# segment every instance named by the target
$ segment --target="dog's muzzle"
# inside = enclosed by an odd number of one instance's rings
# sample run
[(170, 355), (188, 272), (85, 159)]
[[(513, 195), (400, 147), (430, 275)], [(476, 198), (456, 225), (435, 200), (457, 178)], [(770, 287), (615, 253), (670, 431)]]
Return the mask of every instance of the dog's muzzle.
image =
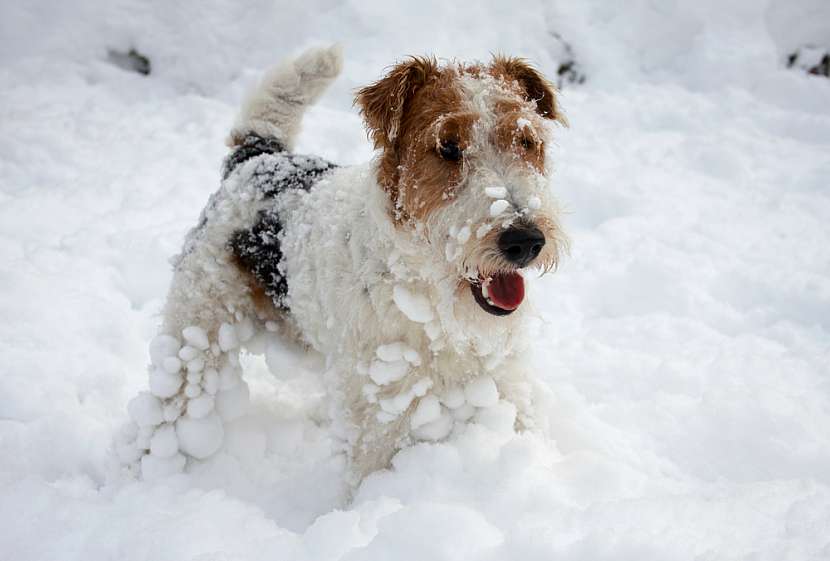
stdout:
[(509, 228), (500, 235), (497, 244), (502, 255), (506, 260), (520, 268), (527, 266), (535, 260), (541, 252), (545, 244), (545, 236), (538, 228), (532, 225), (517, 225)]
[(471, 290), (475, 300), (483, 310), (493, 315), (502, 316), (512, 314), (523, 301), (525, 293), (524, 279), (518, 270), (531, 264), (540, 254), (545, 244), (545, 235), (533, 224), (519, 224), (510, 227), (499, 235), (497, 245), (502, 256), (508, 263), (515, 266), (516, 270), (499, 272), (470, 283)]

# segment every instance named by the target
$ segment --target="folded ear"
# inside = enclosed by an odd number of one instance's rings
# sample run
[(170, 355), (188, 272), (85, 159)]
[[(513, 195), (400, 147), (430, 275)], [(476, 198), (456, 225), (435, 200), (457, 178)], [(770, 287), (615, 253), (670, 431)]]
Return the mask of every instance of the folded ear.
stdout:
[(410, 57), (409, 59), (394, 66), (384, 78), (359, 90), (355, 99), (368, 129), (375, 148), (386, 148), (393, 144), (398, 135), (401, 119), (407, 105), (419, 88), (428, 82), (430, 78), (438, 73), (438, 66), (435, 59), (427, 57)]
[(495, 55), (491, 66), (493, 74), (509, 81), (516, 81), (523, 91), (526, 99), (536, 103), (536, 110), (541, 116), (558, 122), (563, 125), (567, 126), (567, 121), (558, 106), (556, 98), (556, 88), (550, 83), (534, 68), (523, 59), (519, 58)]

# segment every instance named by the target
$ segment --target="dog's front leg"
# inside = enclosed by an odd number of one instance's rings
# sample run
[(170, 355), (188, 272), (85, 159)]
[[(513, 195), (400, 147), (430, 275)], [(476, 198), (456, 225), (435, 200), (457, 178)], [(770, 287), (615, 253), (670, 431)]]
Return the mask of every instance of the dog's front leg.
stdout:
[(515, 425), (516, 431), (531, 430), (536, 429), (536, 415), (533, 396), (533, 387), (529, 377), (529, 364), (524, 360), (518, 357), (511, 357), (499, 366), (499, 374), (496, 378), (496, 384), (498, 388), (500, 399), (511, 403), (515, 406), (517, 411)]
[[(402, 361), (386, 361), (380, 359), (367, 362), (368, 368), (360, 368), (348, 379), (347, 390), (341, 394), (346, 398), (345, 412), (352, 430), (351, 443), (351, 459), (352, 471), (357, 482), (373, 471), (386, 468), (397, 451), (419, 440), (439, 440), (447, 436), (452, 428), (453, 422), (448, 410), (441, 403), (436, 394), (433, 375), (425, 365)], [(389, 358), (388, 354), (381, 352), (385, 358)]]

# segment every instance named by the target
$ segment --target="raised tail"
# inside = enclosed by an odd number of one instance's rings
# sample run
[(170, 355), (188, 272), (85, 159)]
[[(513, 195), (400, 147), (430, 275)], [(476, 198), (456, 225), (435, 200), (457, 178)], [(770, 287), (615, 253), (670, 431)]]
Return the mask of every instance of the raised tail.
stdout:
[(339, 44), (326, 48), (310, 48), (296, 58), (284, 61), (267, 72), (255, 90), (248, 96), (241, 109), (235, 124), (226, 143), (231, 147), (240, 145), (246, 137), (252, 134), (265, 138), (274, 138), (287, 150), (292, 150), (306, 108), (315, 102), (340, 72), (342, 67), (342, 52)]

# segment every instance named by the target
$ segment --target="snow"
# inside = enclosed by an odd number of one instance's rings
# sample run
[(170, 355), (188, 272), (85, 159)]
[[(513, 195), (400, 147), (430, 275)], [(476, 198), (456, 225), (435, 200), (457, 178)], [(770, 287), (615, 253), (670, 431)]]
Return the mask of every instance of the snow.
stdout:
[(463, 389), (459, 387), (454, 387), (447, 391), (440, 399), (445, 406), (451, 409), (457, 409), (466, 403)]
[(170, 424), (165, 424), (158, 428), (150, 440), (150, 451), (152, 455), (161, 458), (168, 458), (174, 456), (178, 451), (178, 440), (176, 436), (176, 430), (174, 425)]
[(227, 364), (218, 372), (218, 389), (223, 390), (227, 390), (232, 388), (241, 383), (241, 379), (240, 374), (237, 368), (231, 364)]
[(386, 414), (385, 418), (387, 422), (395, 418), (406, 410), (416, 397), (421, 397), (425, 395), (427, 390), (431, 387), (432, 381), (427, 378), (422, 378), (417, 382), (408, 390), (400, 393), (390, 398), (380, 399), (379, 403), (383, 411), (381, 412)]
[(382, 409), (381, 413), (385, 414), (382, 418), (388, 420), (385, 422), (391, 421), (405, 411), (410, 405), (416, 396), (413, 391), (407, 391), (396, 395), (390, 398), (380, 399), (379, 403)]
[(202, 379), (202, 385), (204, 389), (208, 394), (213, 395), (218, 391), (220, 381), (219, 374), (215, 369), (209, 369), (204, 372)]
[(179, 351), (177, 356), (182, 360), (186, 362), (189, 362), (199, 357), (201, 353), (198, 349), (189, 345), (187, 345), (182, 347)]
[(516, 421), (517, 412), (515, 404), (502, 400), (490, 406), (478, 410), (475, 414), (475, 422), (484, 426), (496, 432), (509, 434), (512, 431)]
[(169, 422), (173, 422), (181, 416), (183, 407), (181, 402), (175, 401), (168, 403), (163, 406), (163, 415), (164, 421)]
[(510, 204), (507, 200), (499, 199), (491, 203), (489, 211), (490, 216), (494, 218), (497, 217), (507, 210), (510, 206)]
[(239, 347), (239, 337), (235, 327), (227, 323), (223, 323), (220, 327), (218, 335), (218, 341), (221, 351), (226, 352)]
[(410, 368), (410, 364), (403, 360), (396, 360), (389, 362), (382, 360), (377, 360), (372, 362), (369, 368), (368, 373), (373, 382), (378, 385), (382, 386), (399, 380), (403, 378)]
[(129, 403), (127, 409), (131, 419), (141, 427), (152, 426), (159, 424), (163, 418), (161, 403), (158, 398), (148, 392), (141, 392), (132, 399)]
[(224, 430), (222, 420), (216, 413), (200, 418), (194, 418), (188, 415), (180, 417), (175, 424), (175, 432), (180, 449), (189, 455), (199, 459), (206, 458), (212, 455), (218, 450), (222, 443), (224, 435)]
[(150, 454), (141, 457), (141, 467), (145, 480), (151, 481), (179, 473), (183, 470), (186, 462), (185, 456), (176, 452), (173, 456), (166, 457)]
[(467, 402), (476, 407), (488, 407), (496, 404), (499, 398), (499, 394), (495, 382), (491, 376), (479, 376), (465, 385), (464, 390), (464, 395)]
[[(157, 366), (166, 364), (167, 359), (174, 358), (176, 354), (180, 349), (181, 345), (177, 339), (168, 335), (158, 335), (151, 340), (149, 350), (152, 363)], [(180, 365), (174, 371), (178, 371)]]
[(227, 421), (233, 420), (240, 417), (245, 414), (249, 406), (250, 392), (248, 385), (245, 381), (241, 381), (233, 387), (219, 392), (215, 395), (215, 403), (216, 409), (222, 418)]
[(188, 326), (182, 330), (182, 334), (185, 340), (193, 347), (199, 350), (207, 350), (210, 346), (210, 345), (207, 333), (200, 326)]
[(446, 411), (439, 411), (438, 414), (429, 421), (412, 427), (411, 435), (420, 440), (438, 441), (447, 437), (450, 433), (454, 425), (453, 417)]
[(200, 373), (204, 369), (205, 365), (205, 360), (201, 357), (197, 357), (189, 361), (188, 360), (186, 367), (188, 372), (188, 376), (193, 373)]
[(379, 346), (376, 350), (377, 357), (383, 361), (388, 362), (395, 362), (403, 359), (405, 352), (410, 348), (403, 342), (397, 341), (391, 343)]
[(435, 396), (427, 395), (420, 400), (411, 418), (411, 428), (416, 429), (421, 426), (436, 420), (441, 416), (441, 405), (439, 401)]
[(429, 323), (434, 317), (434, 313), (427, 296), (413, 292), (401, 285), (396, 285), (393, 289), (393, 301), (401, 312), (410, 320), (420, 323)]
[(496, 186), (492, 187), (487, 187), (485, 190), (485, 194), (489, 197), (495, 199), (504, 199), (507, 195), (507, 189), (502, 186)]
[(162, 360), (162, 365), (163, 369), (169, 374), (175, 374), (179, 372), (182, 366), (181, 360), (174, 356), (168, 356)]
[(464, 402), (463, 404), (455, 408), (452, 408), (451, 413), (454, 419), (461, 421), (466, 421), (471, 418), (476, 412), (476, 408), (471, 404)]
[(206, 416), (214, 407), (215, 401), (213, 396), (208, 394), (203, 394), (188, 401), (187, 408), (187, 412), (190, 417), (198, 419)]
[(177, 393), (183, 382), (180, 374), (176, 373), (173, 374), (161, 369), (157, 369), (149, 374), (149, 386), (152, 394), (158, 397), (163, 398), (171, 397)]
[(185, 387), (185, 395), (189, 398), (195, 398), (201, 394), (201, 389), (200, 385), (196, 382), (189, 382)]
[[(7, 1), (0, 10), (0, 305), (0, 557), (11, 559), (157, 560), (600, 559), (818, 560), (830, 557), (830, 209), (828, 149), (830, 145), (830, 81), (785, 67), (786, 55), (801, 47), (829, 47), (830, 17), (827, 1), (633, 2), (418, 3), (254, 2), (179, 3), (87, 0), (71, 4)], [(572, 127), (554, 130), (552, 189), (561, 203), (572, 250), (556, 273), (527, 283), (539, 325), (530, 340), (542, 434), (509, 430), (515, 410), (504, 401), (480, 408), (426, 387), (442, 400), (441, 416), (412, 434), (416, 440), (449, 431), (448, 441), (417, 443), (396, 455), (393, 466), (349, 490), (336, 438), (329, 434), (319, 380), (327, 368), (321, 357), (269, 345), (268, 363), (245, 355), (245, 390), (234, 365), (202, 371), (202, 394), (183, 411), (156, 400), (185, 382), (167, 358), (188, 362), (205, 355), (193, 341), (155, 335), (171, 270), (167, 264), (218, 182), (224, 140), (246, 89), (277, 59), (312, 44), (342, 41), (347, 62), (342, 77), (310, 113), (297, 148), (345, 164), (367, 160), (372, 152), (350, 100), (354, 89), (375, 79), (396, 59), (415, 52), (467, 59), (502, 52), (527, 57), (554, 79), (562, 53), (553, 33), (566, 39), (588, 80), (580, 86), (565, 83), (560, 100)], [(150, 58), (149, 76), (126, 71), (107, 60), (108, 48), (125, 54), (132, 47)], [(143, 481), (119, 471), (113, 453), (135, 454), (130, 437), (152, 451), (141, 458)], [(151, 427), (174, 424), (177, 447), (219, 451), (183, 472), (185, 457), (173, 450), (169, 431)], [(220, 399), (238, 416), (218, 436)], [(214, 393), (214, 408), (198, 419), (191, 406)], [(129, 401), (147, 385), (147, 345), (150, 340), (151, 392)], [(430, 315), (403, 296), (402, 312)], [(235, 326), (240, 342), (253, 335), (242, 321)]]

